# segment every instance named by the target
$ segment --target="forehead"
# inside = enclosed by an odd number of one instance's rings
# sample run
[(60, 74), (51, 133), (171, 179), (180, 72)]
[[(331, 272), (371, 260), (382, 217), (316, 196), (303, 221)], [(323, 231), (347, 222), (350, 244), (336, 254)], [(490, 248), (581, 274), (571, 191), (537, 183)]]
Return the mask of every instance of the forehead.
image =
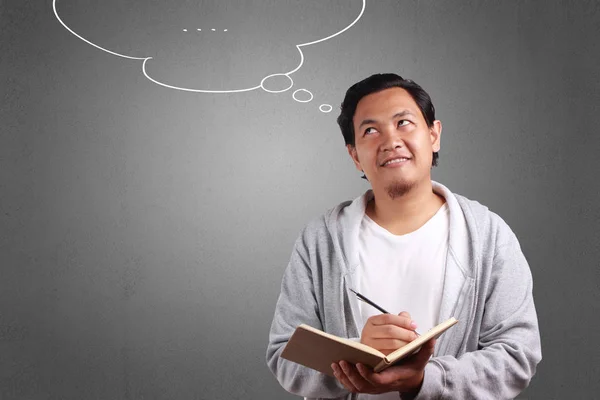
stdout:
[(358, 103), (353, 119), (354, 123), (359, 123), (365, 119), (373, 119), (377, 120), (388, 119), (400, 111), (408, 111), (418, 118), (423, 118), (422, 114), (418, 106), (410, 94), (404, 88), (394, 87), (370, 94), (362, 98)]

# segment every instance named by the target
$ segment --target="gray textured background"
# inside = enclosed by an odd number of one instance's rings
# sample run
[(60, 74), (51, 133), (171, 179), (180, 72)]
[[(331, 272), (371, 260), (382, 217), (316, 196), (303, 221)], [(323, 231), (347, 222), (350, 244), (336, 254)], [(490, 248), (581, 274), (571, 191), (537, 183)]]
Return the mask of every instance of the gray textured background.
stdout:
[[(531, 266), (545, 357), (523, 399), (593, 399), (600, 391), (600, 347), (588, 333), (598, 336), (600, 231), (598, 167), (600, 110), (600, 3), (596, 1), (368, 1), (363, 19), (339, 37), (304, 49), (305, 65), (293, 75), (296, 88), (306, 88), (314, 94), (313, 102), (297, 103), (289, 91), (274, 95), (261, 90), (238, 94), (197, 94), (166, 89), (147, 80), (141, 73), (141, 62), (114, 57), (82, 42), (57, 22), (49, 0), (0, 0), (0, 399), (292, 399), (278, 385), (264, 363), (267, 338), (281, 277), (296, 237), (305, 223), (333, 205), (361, 194), (367, 187), (347, 156), (335, 119), (344, 93), (351, 84), (375, 72), (395, 72), (417, 81), (431, 94), (444, 126), (440, 164), (433, 177), (457, 192), (484, 203), (502, 216), (516, 232)], [(181, 2), (182, 9), (205, 6), (203, 26), (221, 21), (247, 41), (256, 29), (255, 47), (210, 48), (198, 74), (184, 58), (162, 59), (162, 73), (172, 79), (196, 79), (195, 85), (235, 83), (294, 68), (299, 54), (281, 40), (350, 22), (361, 8), (349, 0), (347, 8), (323, 1), (317, 16), (290, 17), (281, 6), (262, 22), (275, 21), (265, 34), (248, 10), (236, 13), (236, 6), (210, 8), (210, 2)], [(143, 27), (161, 25), (162, 16), (143, 5), (90, 12), (93, 2), (60, 0), (69, 22), (124, 52), (147, 51), (174, 26), (167, 24), (149, 37)], [(188, 20), (175, 27), (178, 32), (200, 14), (189, 12), (177, 15)], [(322, 102), (335, 106), (329, 115), (317, 110)], [(179, 50), (184, 55), (190, 43), (183, 41)], [(290, 20), (303, 23), (289, 30)], [(240, 73), (240, 62), (249, 74)]]

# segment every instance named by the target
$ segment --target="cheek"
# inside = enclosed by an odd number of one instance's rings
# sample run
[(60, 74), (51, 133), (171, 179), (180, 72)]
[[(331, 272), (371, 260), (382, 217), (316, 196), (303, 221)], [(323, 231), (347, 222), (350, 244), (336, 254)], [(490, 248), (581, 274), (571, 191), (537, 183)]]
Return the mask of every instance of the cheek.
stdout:
[(433, 151), (433, 145), (431, 141), (429, 136), (425, 136), (427, 137), (420, 137), (417, 139), (411, 142), (412, 145), (415, 152), (418, 152), (422, 156), (426, 153), (432, 153)]
[(374, 158), (371, 152), (367, 150), (363, 149), (363, 151), (357, 153), (358, 158), (360, 162), (363, 167), (370, 168)]

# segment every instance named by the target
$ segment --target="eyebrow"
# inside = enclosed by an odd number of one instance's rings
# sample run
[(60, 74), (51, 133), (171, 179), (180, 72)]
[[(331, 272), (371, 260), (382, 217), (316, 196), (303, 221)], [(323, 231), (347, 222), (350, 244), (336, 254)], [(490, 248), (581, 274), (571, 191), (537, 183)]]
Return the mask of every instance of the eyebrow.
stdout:
[[(406, 116), (409, 115), (414, 117), (414, 115), (411, 111), (407, 110), (403, 110), (395, 114), (392, 118), (393, 119)], [(377, 120), (371, 119), (364, 119), (359, 126), (359, 129), (363, 127), (363, 125), (373, 124), (378, 122)]]

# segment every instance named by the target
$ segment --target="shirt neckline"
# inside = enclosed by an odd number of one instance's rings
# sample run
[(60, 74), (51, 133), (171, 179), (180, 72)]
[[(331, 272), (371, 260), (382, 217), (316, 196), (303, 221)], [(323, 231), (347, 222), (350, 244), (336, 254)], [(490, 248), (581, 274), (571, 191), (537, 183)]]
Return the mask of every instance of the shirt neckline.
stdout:
[(448, 211), (448, 203), (444, 201), (444, 204), (437, 210), (435, 214), (420, 227), (414, 231), (401, 235), (397, 235), (392, 233), (380, 225), (368, 216), (366, 212), (364, 214), (364, 218), (365, 222), (369, 224), (372, 228), (376, 230), (390, 238), (397, 240), (404, 240), (421, 232), (427, 229), (434, 221), (440, 217), (440, 215)]

